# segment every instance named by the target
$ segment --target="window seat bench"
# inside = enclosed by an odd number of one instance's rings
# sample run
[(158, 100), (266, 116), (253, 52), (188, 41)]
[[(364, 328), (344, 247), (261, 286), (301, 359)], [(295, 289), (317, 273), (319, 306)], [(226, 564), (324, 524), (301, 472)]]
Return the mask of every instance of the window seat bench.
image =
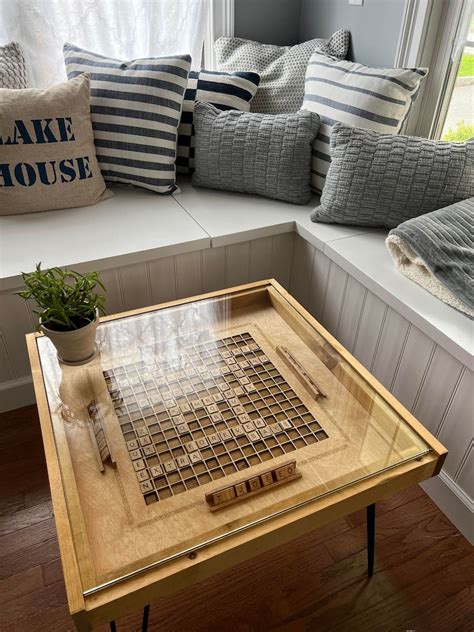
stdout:
[(304, 207), (249, 195), (193, 188), (188, 179), (180, 179), (181, 194), (163, 197), (143, 190), (114, 186), (116, 196), (96, 206), (0, 218), (0, 412), (34, 402), (24, 335), (35, 327), (32, 309), (11, 293), (21, 287), (21, 271), (31, 271), (39, 260), (44, 267), (69, 266), (80, 271), (98, 269), (107, 288), (107, 312), (112, 313), (270, 277), (276, 278), (451, 450), (440, 476), (424, 484), (426, 490), (465, 535), (474, 541), (474, 448), (472, 414), (474, 407), (472, 381), (473, 321), (446, 305), (398, 273), (384, 244), (385, 230), (312, 223), (308, 214), (319, 201), (316, 196)]

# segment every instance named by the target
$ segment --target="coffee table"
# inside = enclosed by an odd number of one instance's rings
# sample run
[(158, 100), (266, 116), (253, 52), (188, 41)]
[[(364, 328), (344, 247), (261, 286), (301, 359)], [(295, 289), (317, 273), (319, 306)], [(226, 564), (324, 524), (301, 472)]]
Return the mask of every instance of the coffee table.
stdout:
[(149, 604), (153, 599), (183, 589), (358, 509), (367, 507), (368, 573), (374, 572), (375, 502), (439, 473), (447, 450), (307, 312), (273, 279), (103, 318), (97, 332), (98, 355), (83, 367), (60, 364), (50, 340), (38, 333), (27, 336), (69, 607), (77, 629), (86, 630), (114, 619), (144, 607), (143, 630), (147, 627)]

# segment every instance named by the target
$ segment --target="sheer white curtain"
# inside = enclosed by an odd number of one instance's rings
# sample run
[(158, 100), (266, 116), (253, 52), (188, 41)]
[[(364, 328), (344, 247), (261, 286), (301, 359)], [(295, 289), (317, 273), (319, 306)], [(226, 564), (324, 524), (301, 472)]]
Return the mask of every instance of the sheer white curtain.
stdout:
[(0, 45), (9, 41), (17, 41), (22, 45), (28, 65), (31, 82), (36, 87), (46, 87), (66, 79), (62, 51), (63, 43), (68, 41), (97, 53), (125, 60), (142, 57), (161, 56), (173, 54), (191, 54), (194, 68), (200, 67), (209, 0), (0, 0)]

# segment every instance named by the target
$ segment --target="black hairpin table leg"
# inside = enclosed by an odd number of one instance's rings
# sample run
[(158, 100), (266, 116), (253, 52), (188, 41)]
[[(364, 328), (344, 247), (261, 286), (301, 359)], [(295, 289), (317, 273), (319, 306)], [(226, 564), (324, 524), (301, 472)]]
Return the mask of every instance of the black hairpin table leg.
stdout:
[(373, 576), (374, 567), (375, 549), (375, 510), (376, 506), (375, 503), (367, 506), (367, 544), (368, 566), (368, 574), (369, 578)]
[(116, 632), (116, 625), (115, 621), (111, 621), (110, 624), (110, 632)]
[(148, 628), (148, 623), (150, 606), (147, 604), (144, 608), (143, 613), (142, 628), (142, 632), (147, 632)]

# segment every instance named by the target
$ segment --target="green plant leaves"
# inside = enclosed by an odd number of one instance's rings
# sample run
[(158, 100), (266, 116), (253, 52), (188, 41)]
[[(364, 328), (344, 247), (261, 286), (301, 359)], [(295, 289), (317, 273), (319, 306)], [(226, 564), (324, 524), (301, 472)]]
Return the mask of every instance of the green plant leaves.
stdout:
[(40, 309), (32, 310), (39, 315), (39, 323), (54, 329), (67, 331), (77, 329), (94, 320), (96, 312), (104, 313), (105, 296), (96, 292), (96, 288), (100, 288), (105, 291), (105, 288), (99, 277), (99, 273), (94, 271), (83, 274), (69, 270), (63, 270), (57, 267), (46, 270), (41, 270), (41, 263), (38, 263), (34, 272), (26, 274), (22, 273), (25, 289), (15, 293), (26, 300), (35, 300)]

